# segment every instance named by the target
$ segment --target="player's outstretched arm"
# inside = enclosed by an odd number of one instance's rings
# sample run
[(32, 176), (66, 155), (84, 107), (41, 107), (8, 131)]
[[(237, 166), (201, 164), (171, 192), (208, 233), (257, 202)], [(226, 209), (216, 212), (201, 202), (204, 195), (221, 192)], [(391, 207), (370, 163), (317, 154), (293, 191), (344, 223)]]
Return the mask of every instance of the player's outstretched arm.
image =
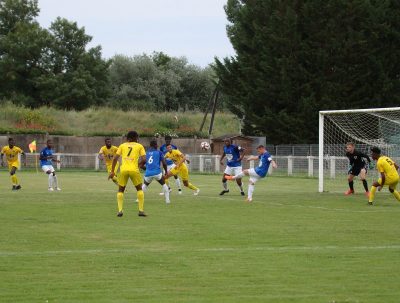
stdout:
[(238, 161), (242, 161), (245, 155), (246, 154), (245, 149), (240, 147), (239, 152), (240, 156), (238, 160)]
[(278, 167), (276, 162), (273, 160), (271, 160), (271, 164), (274, 169), (276, 169)]

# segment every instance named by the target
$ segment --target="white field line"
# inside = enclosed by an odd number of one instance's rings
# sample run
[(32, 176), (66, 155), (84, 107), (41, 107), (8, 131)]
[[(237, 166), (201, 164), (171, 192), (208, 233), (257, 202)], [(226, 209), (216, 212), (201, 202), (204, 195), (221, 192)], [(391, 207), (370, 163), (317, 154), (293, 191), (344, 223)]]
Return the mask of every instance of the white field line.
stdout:
[(296, 246), (274, 247), (270, 246), (260, 247), (218, 247), (190, 249), (164, 248), (137, 248), (115, 249), (97, 249), (75, 250), (62, 250), (40, 251), (12, 252), (14, 251), (0, 251), (0, 257), (34, 257), (66, 255), (72, 255), (79, 254), (88, 255), (111, 254), (127, 254), (150, 253), (181, 253), (186, 252), (193, 253), (210, 252), (208, 253), (223, 252), (232, 252), (236, 253), (254, 251), (277, 252), (315, 251), (317, 252), (332, 251), (349, 251), (353, 252), (358, 251), (394, 250), (400, 250), (400, 244), (398, 245), (389, 245), (367, 246), (334, 246), (330, 245), (326, 246)]
[[(365, 201), (365, 207), (369, 210), (355, 210), (344, 208), (332, 208), (320, 206), (307, 205), (301, 204), (289, 204), (274, 202), (265, 201), (261, 200), (257, 200), (257, 198), (253, 198), (253, 203), (267, 204), (277, 206), (290, 207), (294, 207), (314, 209), (319, 209), (323, 210), (343, 212), (356, 213), (367, 213), (388, 212), (392, 213), (400, 210), (400, 203), (398, 210), (396, 208), (384, 209), (380, 208), (376, 208), (376, 206), (369, 206)], [(245, 204), (245, 200), (240, 195), (237, 199), (224, 196), (224, 197), (209, 196), (201, 195), (201, 191), (199, 196), (210, 198), (240, 202), (243, 201)]]

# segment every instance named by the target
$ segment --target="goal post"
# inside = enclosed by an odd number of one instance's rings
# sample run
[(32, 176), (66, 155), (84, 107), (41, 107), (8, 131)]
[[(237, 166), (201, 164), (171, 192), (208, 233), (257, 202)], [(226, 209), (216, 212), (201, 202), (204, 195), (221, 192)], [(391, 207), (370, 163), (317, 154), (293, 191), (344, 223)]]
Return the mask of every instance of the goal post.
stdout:
[[(393, 107), (389, 108), (378, 108), (346, 110), (332, 110), (319, 112), (319, 149), (318, 156), (319, 160), (318, 165), (319, 173), (318, 192), (328, 191), (327, 184), (333, 184), (333, 180), (339, 180), (342, 188), (346, 183), (346, 179), (348, 168), (348, 160), (345, 156), (345, 143), (350, 142), (355, 143), (358, 150), (370, 155), (370, 147), (377, 146), (381, 148), (384, 154), (394, 158), (398, 161), (400, 157), (400, 107)], [(336, 186), (332, 186), (333, 192)]]

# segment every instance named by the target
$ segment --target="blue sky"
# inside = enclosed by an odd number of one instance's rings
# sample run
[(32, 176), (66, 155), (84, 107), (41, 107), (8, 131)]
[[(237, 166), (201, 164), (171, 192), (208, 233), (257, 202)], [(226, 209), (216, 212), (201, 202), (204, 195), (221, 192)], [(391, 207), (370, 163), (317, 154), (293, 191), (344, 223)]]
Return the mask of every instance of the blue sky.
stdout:
[(227, 20), (223, 7), (227, 0), (105, 0), (39, 0), (40, 14), (38, 20), (43, 27), (48, 28), (51, 22), (59, 16), (78, 23), (79, 27), (85, 27), (86, 33), (93, 37), (91, 46), (98, 45), (102, 46), (104, 58), (109, 58), (117, 54), (123, 54), (129, 56), (156, 51), (160, 51), (173, 56), (184, 56), (188, 58), (189, 62), (203, 67), (213, 62), (214, 56), (221, 57), (234, 55), (234, 51), (226, 35)]

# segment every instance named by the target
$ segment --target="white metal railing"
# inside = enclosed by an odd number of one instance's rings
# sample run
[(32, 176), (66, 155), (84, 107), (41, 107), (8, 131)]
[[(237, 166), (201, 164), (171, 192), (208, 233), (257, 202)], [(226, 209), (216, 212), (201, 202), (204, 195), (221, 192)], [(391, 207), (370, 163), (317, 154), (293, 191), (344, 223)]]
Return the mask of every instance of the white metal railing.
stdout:
[[(319, 162), (317, 156), (272, 156), (278, 165), (277, 169), (270, 168), (268, 175), (274, 175), (301, 176), (318, 177)], [(105, 166), (103, 162), (98, 159), (98, 154), (82, 154), (58, 153), (54, 155), (62, 163), (56, 163), (54, 167), (58, 170), (67, 169), (78, 169), (103, 170)], [(190, 171), (204, 173), (222, 173), (226, 166), (220, 164), (220, 156), (204, 154), (190, 155), (186, 154), (187, 158), (190, 162), (187, 164)], [(323, 163), (323, 173), (327, 178), (334, 179), (339, 176), (341, 177), (346, 174), (349, 168), (349, 162), (347, 157), (325, 156)], [(31, 154), (26, 154), (27, 158), (27, 167), (30, 168), (40, 167), (39, 153), (33, 153)], [(243, 169), (253, 168), (257, 161), (242, 161)], [(392, 158), (398, 163), (400, 162), (400, 156)], [(25, 169), (22, 165), (20, 169)]]

